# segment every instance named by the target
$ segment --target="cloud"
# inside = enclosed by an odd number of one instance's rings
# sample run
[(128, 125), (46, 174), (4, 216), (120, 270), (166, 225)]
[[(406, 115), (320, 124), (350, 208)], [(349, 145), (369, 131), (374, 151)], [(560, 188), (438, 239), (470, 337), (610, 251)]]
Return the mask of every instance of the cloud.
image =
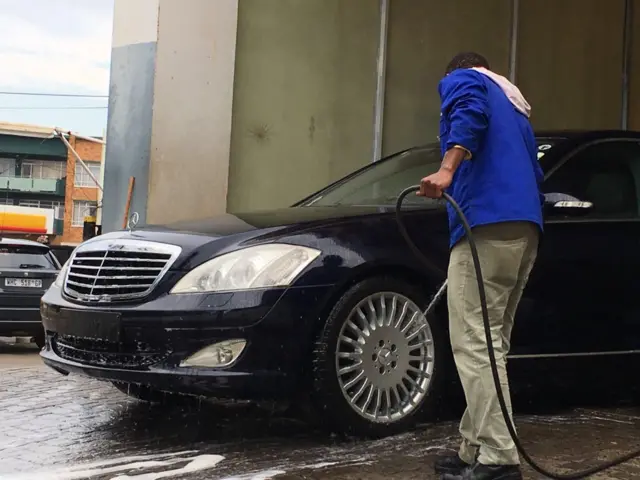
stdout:
[(0, 76), (0, 90), (10, 90), (108, 94), (113, 0), (20, 0), (2, 0), (0, 6), (0, 61), (3, 70)]

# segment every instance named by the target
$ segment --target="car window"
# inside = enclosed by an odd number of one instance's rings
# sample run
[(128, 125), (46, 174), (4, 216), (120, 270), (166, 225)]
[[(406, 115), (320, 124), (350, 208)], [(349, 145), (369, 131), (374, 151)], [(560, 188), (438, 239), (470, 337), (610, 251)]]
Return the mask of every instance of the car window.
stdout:
[(611, 218), (636, 218), (640, 211), (638, 192), (640, 191), (640, 143), (628, 141), (613, 141), (593, 145), (579, 152), (570, 158), (549, 177), (543, 186), (543, 193), (548, 194), (562, 194), (593, 203), (593, 208), (588, 217)]
[[(406, 152), (388, 160), (379, 163), (363, 171), (351, 178), (315, 196), (305, 203), (304, 206), (371, 205), (393, 205), (399, 193), (406, 188), (412, 185), (417, 185), (423, 177), (436, 172), (440, 168), (441, 157), (439, 147), (430, 147)], [(420, 197), (408, 196), (406, 202), (424, 205), (438, 205), (440, 202), (426, 200)]]
[(25, 246), (0, 246), (0, 269), (14, 268), (15, 269), (58, 269), (50, 255), (49, 251), (44, 249)]

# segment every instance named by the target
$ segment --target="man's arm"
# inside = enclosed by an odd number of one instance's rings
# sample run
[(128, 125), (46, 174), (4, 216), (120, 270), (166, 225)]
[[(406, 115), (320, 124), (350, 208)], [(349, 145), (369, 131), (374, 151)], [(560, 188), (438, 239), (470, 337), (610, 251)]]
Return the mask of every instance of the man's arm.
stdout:
[(439, 85), (439, 91), (441, 99), (441, 113), (448, 121), (450, 128), (445, 149), (445, 158), (452, 149), (461, 150), (466, 153), (465, 159), (471, 159), (481, 147), (489, 124), (490, 112), (487, 97), (488, 92), (481, 74), (472, 70), (459, 70), (442, 79)]
[(461, 70), (446, 77), (440, 82), (439, 89), (442, 105), (441, 112), (446, 118), (450, 126), (443, 160), (439, 171), (423, 179), (418, 195), (437, 198), (441, 196), (443, 191), (451, 185), (454, 174), (464, 160), (471, 159), (481, 146), (489, 123), (489, 112), (486, 87), (479, 73), (468, 70)]

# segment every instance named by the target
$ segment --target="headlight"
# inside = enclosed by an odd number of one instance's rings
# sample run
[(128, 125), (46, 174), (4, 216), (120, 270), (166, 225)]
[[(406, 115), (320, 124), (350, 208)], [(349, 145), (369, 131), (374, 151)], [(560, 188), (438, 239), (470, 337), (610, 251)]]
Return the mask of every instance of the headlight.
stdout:
[(62, 265), (61, 269), (54, 282), (54, 285), (59, 288), (63, 288), (64, 280), (66, 276), (68, 270), (69, 260), (68, 260)]
[(306, 247), (284, 244), (267, 244), (247, 248), (222, 255), (206, 262), (186, 274), (170, 292), (175, 294), (231, 291), (288, 286), (296, 278), (298, 274), (320, 255), (320, 251)]

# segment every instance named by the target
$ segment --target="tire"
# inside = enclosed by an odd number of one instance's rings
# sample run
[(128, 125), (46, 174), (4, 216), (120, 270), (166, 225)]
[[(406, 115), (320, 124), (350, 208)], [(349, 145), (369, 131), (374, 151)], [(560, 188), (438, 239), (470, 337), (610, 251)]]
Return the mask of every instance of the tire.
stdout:
[[(356, 284), (343, 295), (331, 311), (317, 340), (313, 354), (313, 376), (312, 401), (319, 418), (336, 433), (377, 438), (395, 434), (408, 430), (423, 418), (423, 413), (435, 413), (444, 390), (444, 380), (450, 357), (450, 347), (441, 321), (431, 315), (426, 322), (421, 314), (428, 304), (428, 294), (402, 280), (392, 277), (374, 277)], [(406, 302), (407, 312), (398, 329), (394, 328), (404, 308)], [(406, 380), (400, 380), (404, 385), (404, 390), (397, 382), (406, 373), (414, 380), (413, 384)], [(360, 354), (353, 345), (353, 340), (361, 336)], [(410, 323), (409, 318), (416, 320), (401, 338), (401, 331)], [(358, 307), (367, 316), (367, 325), (358, 312)], [(355, 399), (359, 412), (347, 398)], [(338, 340), (341, 336), (351, 338), (350, 342)], [(419, 372), (427, 373), (424, 377), (417, 376)], [(352, 327), (356, 323), (360, 333)], [(407, 337), (411, 338), (414, 334), (418, 335), (406, 342)], [(388, 320), (380, 324), (381, 317)], [(373, 316), (369, 299), (373, 304)], [(418, 354), (409, 358), (409, 353)]]
[(43, 333), (36, 335), (33, 339), (33, 341), (40, 350), (42, 350), (45, 346), (45, 337), (44, 333)]
[(128, 396), (144, 402), (169, 406), (182, 406), (193, 402), (193, 398), (189, 396), (166, 392), (154, 389), (145, 385), (133, 384), (121, 382), (112, 382), (113, 386), (121, 392)]

